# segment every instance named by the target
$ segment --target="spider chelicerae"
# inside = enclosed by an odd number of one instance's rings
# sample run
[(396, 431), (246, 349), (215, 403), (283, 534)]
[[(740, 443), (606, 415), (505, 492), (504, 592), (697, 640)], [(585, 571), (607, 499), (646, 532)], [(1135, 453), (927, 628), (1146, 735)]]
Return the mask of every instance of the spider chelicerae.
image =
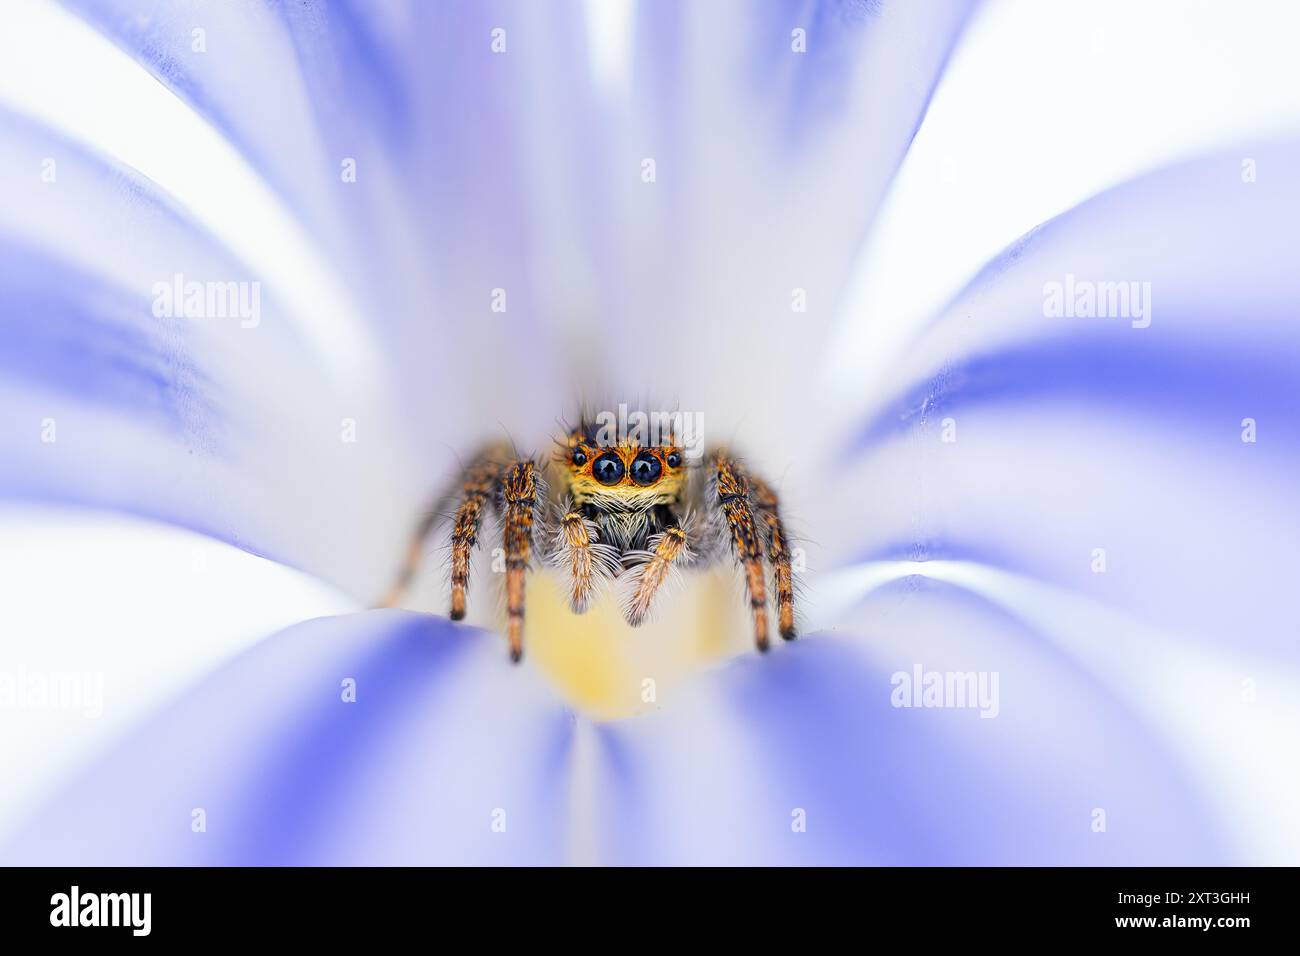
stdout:
[(750, 607), (755, 644), (760, 652), (769, 649), (768, 594), (775, 596), (778, 632), (788, 641), (796, 636), (791, 550), (776, 495), (770, 484), (722, 447), (692, 457), (667, 433), (651, 444), (633, 436), (607, 437), (608, 430), (585, 419), (567, 432), (548, 463), (515, 453), (507, 443), (489, 444), (467, 463), (454, 487), (438, 499), (415, 530), (397, 578), (381, 605), (399, 604), (420, 563), (426, 538), (439, 526), (446, 526), (450, 539), (450, 618), (459, 621), (465, 616), (471, 559), (489, 509), (497, 518), (504, 562), (507, 633), (511, 658), (518, 663), (523, 651), (525, 577), (536, 556), (564, 576), (570, 610), (581, 615), (599, 591), (610, 584), (619, 590), (624, 619), (634, 627), (645, 621), (665, 583), (680, 570), (699, 570), (732, 559), (739, 568)]

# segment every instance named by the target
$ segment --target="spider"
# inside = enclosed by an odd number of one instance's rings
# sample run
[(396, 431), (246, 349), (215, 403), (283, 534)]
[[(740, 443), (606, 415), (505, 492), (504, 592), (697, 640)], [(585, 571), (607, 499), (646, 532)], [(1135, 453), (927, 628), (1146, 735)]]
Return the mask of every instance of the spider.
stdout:
[(472, 553), (478, 542), (485, 512), (490, 508), (499, 520), (504, 561), (508, 643), (511, 659), (517, 664), (523, 653), (525, 577), (536, 554), (564, 576), (570, 610), (581, 615), (601, 588), (613, 582), (621, 592), (623, 616), (631, 627), (644, 623), (663, 584), (680, 569), (701, 569), (731, 557), (740, 569), (750, 607), (755, 645), (763, 653), (769, 646), (767, 566), (771, 570), (779, 633), (786, 641), (796, 638), (791, 549), (773, 488), (725, 449), (715, 449), (692, 462), (668, 434), (656, 444), (606, 436), (585, 419), (556, 444), (560, 447), (548, 463), (517, 455), (504, 442), (485, 447), (463, 468), (457, 483), (416, 527), (397, 578), (380, 605), (392, 608), (400, 601), (419, 566), (427, 536), (442, 522), (450, 534), (450, 619), (464, 619)]

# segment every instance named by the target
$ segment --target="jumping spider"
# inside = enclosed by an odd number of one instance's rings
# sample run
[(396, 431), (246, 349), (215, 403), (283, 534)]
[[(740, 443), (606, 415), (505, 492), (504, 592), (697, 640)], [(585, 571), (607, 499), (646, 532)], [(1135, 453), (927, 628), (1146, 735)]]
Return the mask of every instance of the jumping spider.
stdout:
[[(471, 557), (489, 504), (499, 518), (505, 563), (505, 588), (510, 656), (517, 663), (523, 654), (525, 576), (535, 552), (566, 577), (570, 608), (583, 614), (600, 585), (615, 581), (622, 592), (626, 622), (635, 627), (645, 620), (658, 591), (675, 570), (709, 567), (731, 555), (741, 571), (752, 614), (755, 643), (760, 652), (769, 649), (765, 561), (770, 566), (780, 635), (790, 641), (796, 634), (790, 546), (773, 489), (724, 449), (714, 450), (693, 463), (668, 435), (657, 445), (643, 445), (634, 440), (602, 441), (593, 425), (582, 423), (569, 431), (549, 465), (549, 482), (542, 472), (547, 467), (500, 444), (486, 447), (465, 466), (457, 484), (417, 526), (398, 577), (381, 604), (392, 607), (399, 602), (421, 561), (424, 540), (443, 518), (450, 525), (451, 620), (464, 618)], [(548, 496), (548, 486), (561, 489), (555, 497)]]

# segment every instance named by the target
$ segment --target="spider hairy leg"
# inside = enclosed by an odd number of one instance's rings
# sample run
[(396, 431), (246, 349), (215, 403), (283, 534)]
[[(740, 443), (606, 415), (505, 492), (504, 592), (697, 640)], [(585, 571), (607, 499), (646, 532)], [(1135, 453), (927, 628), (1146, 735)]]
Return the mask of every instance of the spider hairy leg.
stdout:
[(751, 476), (753, 496), (760, 518), (767, 530), (767, 557), (773, 569), (778, 615), (778, 630), (784, 640), (793, 640), (797, 635), (795, 622), (793, 580), (789, 541), (780, 515), (778, 498), (767, 483), (757, 476)]
[(461, 502), (455, 512), (451, 535), (451, 599), (449, 617), (456, 621), (462, 620), (466, 612), (466, 590), (468, 586), (472, 553), (477, 541), (485, 507), (491, 499), (501, 472), (501, 464), (486, 456), (475, 460), (465, 471), (461, 494)]
[[(378, 607), (396, 607), (404, 597), (424, 557), (424, 543), (435, 527), (444, 519), (451, 520), (454, 533), (467, 506), (476, 514), (482, 509), (483, 498), (480, 493), (485, 481), (489, 495), (500, 471), (502, 458), (498, 449), (490, 448), (482, 451), (462, 472), (455, 484), (438, 497), (419, 522), (409, 541), (403, 562), (393, 583), (379, 603)], [(460, 502), (454, 513), (449, 513), (452, 503)], [(473, 542), (471, 534), (469, 544), (472, 550)], [(476, 533), (476, 523), (472, 530)]]
[(576, 613), (583, 613), (588, 607), (598, 570), (594, 553), (594, 527), (579, 510), (568, 510), (559, 521), (559, 546), (556, 562), (566, 573), (570, 582), (570, 607)]
[(508, 620), (507, 634), (511, 659), (517, 663), (522, 656), (524, 612), (525, 577), (530, 560), (536, 502), (538, 495), (538, 481), (533, 461), (518, 461), (508, 467), (502, 478), (501, 498), (503, 511), (502, 518), (506, 573), (506, 596)]
[(636, 627), (645, 621), (655, 596), (667, 579), (675, 563), (689, 556), (688, 541), (685, 530), (678, 525), (665, 529), (654, 542), (647, 561), (638, 567), (638, 578), (636, 587), (626, 605), (624, 611), (627, 624)]
[(762, 539), (750, 499), (749, 482), (739, 465), (724, 452), (715, 454), (713, 463), (715, 500), (728, 528), (733, 553), (741, 566), (751, 607), (755, 642), (759, 651), (766, 651), (769, 645), (766, 603), (766, 588), (763, 561)]
[(439, 510), (436, 506), (420, 522), (411, 537), (402, 564), (394, 581), (377, 606), (385, 608), (396, 607), (404, 597), (422, 560), (425, 541), (440, 516)]

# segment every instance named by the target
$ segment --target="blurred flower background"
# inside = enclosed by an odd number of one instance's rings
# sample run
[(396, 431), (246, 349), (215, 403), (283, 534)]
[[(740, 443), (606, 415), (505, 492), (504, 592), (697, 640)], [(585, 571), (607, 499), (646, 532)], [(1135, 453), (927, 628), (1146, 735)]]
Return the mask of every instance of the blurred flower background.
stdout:
[[(1290, 3), (811, 0), (698, 3), (7, 0), (0, 13), (0, 534), (0, 861), (19, 863), (522, 863), (1247, 864), (1300, 862), (1300, 663), (1295, 649), (1300, 269), (1300, 74), (1291, 47), (1300, 16)], [(579, 403), (621, 401), (702, 414), (708, 439), (736, 445), (777, 484), (801, 546), (805, 638), (761, 658), (751, 652), (728, 574), (707, 576), (679, 594), (653, 627), (629, 632), (607, 608), (574, 620), (542, 575), (532, 584), (525, 664), (512, 669), (493, 627), (493, 578), (484, 558), (475, 629), (446, 622), (437, 541), (406, 612), (365, 610), (389, 582), (415, 519), (480, 440), (504, 434), (538, 454)], [(974, 676), (986, 697), (922, 707), (925, 674)], [(180, 305), (191, 282), (233, 291), (224, 315)]]

